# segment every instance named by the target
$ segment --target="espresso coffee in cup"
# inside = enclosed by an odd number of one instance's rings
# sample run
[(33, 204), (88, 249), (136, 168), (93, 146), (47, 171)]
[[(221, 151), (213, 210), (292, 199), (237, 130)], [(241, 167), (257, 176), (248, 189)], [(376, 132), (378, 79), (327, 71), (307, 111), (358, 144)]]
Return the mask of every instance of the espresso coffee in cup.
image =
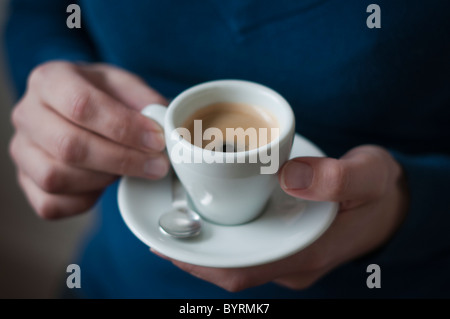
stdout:
[(278, 130), (273, 130), (279, 127), (276, 117), (268, 111), (246, 103), (226, 102), (219, 102), (211, 104), (199, 109), (186, 119), (182, 126), (188, 129), (191, 140), (189, 142), (201, 148), (225, 152), (232, 152), (245, 151), (257, 148), (269, 143), (278, 136)]
[[(218, 80), (199, 84), (182, 92), (172, 100), (168, 107), (153, 104), (144, 108), (141, 113), (156, 121), (164, 130), (167, 153), (173, 168), (188, 194), (193, 209), (210, 222), (229, 226), (238, 225), (252, 221), (262, 213), (273, 191), (278, 184), (277, 171), (289, 157), (295, 131), (295, 121), (294, 114), (288, 102), (276, 92), (269, 88), (253, 82), (237, 80)], [(256, 135), (256, 145), (253, 137), (247, 145), (232, 145), (232, 151), (222, 149), (223, 143), (227, 144), (227, 129), (239, 134), (239, 128), (244, 136)], [(211, 141), (217, 139), (219, 147), (210, 148)]]

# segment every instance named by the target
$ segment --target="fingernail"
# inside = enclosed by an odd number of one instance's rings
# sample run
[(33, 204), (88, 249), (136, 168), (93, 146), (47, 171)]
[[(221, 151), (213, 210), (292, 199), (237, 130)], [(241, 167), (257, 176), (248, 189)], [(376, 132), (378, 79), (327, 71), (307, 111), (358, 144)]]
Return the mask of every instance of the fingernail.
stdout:
[(159, 156), (159, 157), (152, 158), (146, 161), (144, 165), (144, 174), (151, 178), (160, 178), (166, 175), (168, 170), (169, 166), (168, 160), (164, 157), (163, 156)]
[(145, 132), (143, 136), (143, 143), (145, 147), (149, 148), (154, 150), (161, 151), (165, 148), (165, 144), (164, 137), (163, 133), (157, 132)]
[(313, 171), (310, 165), (302, 162), (293, 161), (289, 161), (284, 168), (282, 174), (282, 179), (285, 189), (306, 189), (311, 185), (313, 176)]

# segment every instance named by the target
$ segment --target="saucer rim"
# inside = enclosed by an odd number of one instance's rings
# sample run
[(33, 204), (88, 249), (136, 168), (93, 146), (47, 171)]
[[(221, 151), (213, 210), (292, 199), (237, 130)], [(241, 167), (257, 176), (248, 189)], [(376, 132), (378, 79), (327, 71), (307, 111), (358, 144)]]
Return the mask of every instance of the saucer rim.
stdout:
[[(132, 222), (130, 217), (128, 217), (129, 213), (125, 213), (126, 209), (125, 191), (126, 185), (137, 178), (131, 177), (122, 177), (119, 183), (117, 199), (120, 213), (126, 225), (137, 238), (149, 247), (151, 247), (170, 258), (190, 264), (208, 267), (228, 268), (247, 267), (271, 263), (290, 256), (304, 249), (313, 243), (327, 231), (335, 219), (339, 207), (338, 203), (332, 202), (326, 202), (331, 206), (327, 214), (327, 219), (316, 233), (307, 240), (298, 245), (295, 249), (290, 249), (282, 250), (277, 253), (266, 254), (258, 258), (246, 258), (242, 260), (237, 260), (234, 258), (228, 258), (228, 260), (223, 260), (218, 261), (213, 258), (198, 258), (198, 260), (192, 260), (192, 255), (182, 251), (180, 253), (180, 248), (170, 247), (166, 243), (161, 245), (157, 240), (150, 240), (136, 228)], [(324, 153), (316, 146), (307, 139), (296, 133), (293, 142), (298, 139), (312, 147), (319, 155), (315, 156), (324, 156)], [(215, 224), (203, 219), (202, 222), (211, 225), (211, 227), (218, 227), (231, 228), (241, 226), (245, 226), (245, 224), (236, 226), (227, 226)]]

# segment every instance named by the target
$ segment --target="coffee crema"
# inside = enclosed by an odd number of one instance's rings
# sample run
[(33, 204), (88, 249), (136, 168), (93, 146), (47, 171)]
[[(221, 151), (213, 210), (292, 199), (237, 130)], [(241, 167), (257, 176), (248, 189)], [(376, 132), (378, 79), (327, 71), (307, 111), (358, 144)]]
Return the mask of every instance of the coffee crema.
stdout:
[(190, 141), (187, 136), (182, 136), (189, 142), (199, 147), (215, 151), (230, 152), (244, 151), (257, 148), (269, 143), (274, 139), (278, 137), (279, 131), (279, 126), (275, 116), (263, 108), (248, 104), (231, 102), (219, 102), (204, 107), (196, 111), (183, 122), (182, 127), (186, 128), (190, 134)]

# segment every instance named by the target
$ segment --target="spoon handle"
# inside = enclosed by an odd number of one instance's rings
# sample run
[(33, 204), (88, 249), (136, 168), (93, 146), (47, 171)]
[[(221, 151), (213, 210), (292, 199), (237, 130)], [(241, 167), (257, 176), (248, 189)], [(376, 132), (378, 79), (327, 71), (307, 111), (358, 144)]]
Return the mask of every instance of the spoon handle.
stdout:
[(175, 172), (173, 170), (172, 175), (172, 203), (173, 207), (177, 209), (180, 208), (186, 208), (188, 204), (187, 199), (187, 195), (186, 191), (180, 181)]

